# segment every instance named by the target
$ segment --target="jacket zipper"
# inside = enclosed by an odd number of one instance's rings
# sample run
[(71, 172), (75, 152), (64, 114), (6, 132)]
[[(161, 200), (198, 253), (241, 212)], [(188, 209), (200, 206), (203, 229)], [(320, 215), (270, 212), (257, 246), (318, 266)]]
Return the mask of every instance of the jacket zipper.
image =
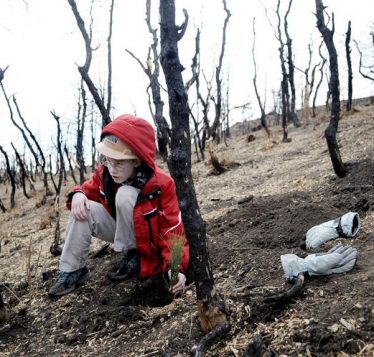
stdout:
[(152, 251), (153, 251), (154, 247), (154, 240), (152, 230), (151, 218), (156, 216), (158, 213), (158, 212), (157, 208), (156, 208), (149, 212), (144, 214), (144, 218), (146, 219), (148, 227), (149, 233), (150, 246)]

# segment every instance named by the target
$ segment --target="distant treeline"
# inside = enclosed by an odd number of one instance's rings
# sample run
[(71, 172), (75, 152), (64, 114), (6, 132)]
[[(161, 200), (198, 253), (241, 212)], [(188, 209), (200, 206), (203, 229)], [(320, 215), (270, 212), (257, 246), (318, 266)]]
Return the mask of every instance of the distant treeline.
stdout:
[[(245, 121), (235, 123), (230, 129), (231, 136), (236, 136), (245, 134), (251, 132), (261, 130), (262, 128), (260, 119), (247, 120), (243, 120)], [(275, 111), (271, 111), (266, 114), (266, 119), (269, 126), (281, 125), (281, 114)], [(365, 106), (374, 105), (374, 96), (352, 99), (352, 106)], [(326, 112), (326, 105), (315, 106), (317, 116), (322, 112)], [(341, 100), (341, 108), (344, 112), (346, 106), (347, 100)], [(302, 109), (296, 110), (298, 116), (302, 119)]]

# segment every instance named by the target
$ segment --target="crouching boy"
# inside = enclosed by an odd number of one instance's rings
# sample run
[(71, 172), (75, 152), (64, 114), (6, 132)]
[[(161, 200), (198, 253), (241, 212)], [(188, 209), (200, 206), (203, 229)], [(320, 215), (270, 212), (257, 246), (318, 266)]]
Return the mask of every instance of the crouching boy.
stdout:
[(74, 187), (68, 196), (67, 206), (70, 210), (70, 216), (59, 266), (60, 271), (57, 282), (50, 288), (49, 296), (59, 296), (72, 292), (89, 277), (89, 271), (86, 265), (92, 236), (113, 243), (114, 251), (123, 253), (123, 258), (120, 263), (108, 272), (108, 277), (113, 280), (145, 279), (170, 272), (170, 247), (173, 236), (183, 240), (182, 256), (177, 283), (171, 287), (173, 294), (183, 290), (186, 278), (184, 274), (189, 263), (189, 248), (185, 235), (173, 179), (156, 165), (155, 158), (156, 148), (153, 128), (146, 120), (129, 115), (122, 115), (104, 127), (97, 149), (102, 156), (102, 162), (96, 169), (91, 179), (79, 186)]

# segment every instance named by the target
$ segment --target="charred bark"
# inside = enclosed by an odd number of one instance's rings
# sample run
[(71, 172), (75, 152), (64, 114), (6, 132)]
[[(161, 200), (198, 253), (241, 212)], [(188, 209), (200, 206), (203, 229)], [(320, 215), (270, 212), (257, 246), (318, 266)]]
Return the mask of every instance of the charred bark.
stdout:
[(92, 102), (91, 115), (90, 121), (91, 137), (91, 171), (94, 172), (96, 164), (96, 145), (95, 130), (97, 123), (95, 115), (94, 117), (94, 112), (93, 108), (94, 106)]
[(253, 39), (252, 54), (254, 69), (253, 85), (254, 85), (255, 92), (259, 106), (261, 114), (261, 119), (260, 117), (262, 127), (263, 127), (269, 139), (271, 135), (270, 131), (267, 126), (265, 110), (258, 92), (257, 85), (257, 68), (255, 54), (255, 41), (256, 37), (255, 24), (255, 17), (253, 20)]
[(12, 142), (11, 145), (13, 148), (15, 152), (17, 162), (20, 168), (20, 172), (21, 176), (20, 178), (24, 196), (28, 199), (31, 197), (28, 195), (26, 190), (25, 179), (28, 179), (28, 175), (27, 174), (21, 157)]
[(352, 97), (353, 89), (352, 82), (353, 76), (352, 72), (351, 51), (350, 45), (351, 35), (351, 21), (349, 21), (348, 24), (348, 29), (347, 29), (345, 45), (347, 63), (348, 71), (348, 97), (346, 106), (346, 110), (349, 111), (352, 109)]
[[(60, 220), (60, 196), (63, 177), (63, 173), (65, 165), (64, 166), (64, 161), (62, 149), (61, 128), (59, 119), (61, 118), (52, 111), (50, 112), (56, 121), (57, 125), (57, 139), (58, 159), (59, 163), (58, 174), (58, 182), (56, 185), (53, 180), (55, 188), (56, 195), (55, 196), (55, 211), (56, 223), (54, 239), (53, 243), (50, 247), (50, 251), (52, 255), (56, 256), (61, 254), (61, 249), (60, 245), (61, 241)], [(49, 174), (52, 176), (52, 166)]]
[(209, 261), (209, 256), (206, 239), (206, 225), (201, 216), (196, 196), (191, 170), (191, 147), (189, 121), (188, 100), (181, 73), (183, 69), (179, 59), (178, 48), (178, 42), (182, 37), (187, 25), (186, 21), (180, 26), (175, 25), (175, 5), (174, 0), (160, 0), (161, 50), (161, 64), (164, 72), (168, 90), (170, 117), (172, 125), (171, 152), (169, 163), (170, 172), (176, 183), (176, 189), (186, 233), (191, 249), (191, 260), (190, 265), (195, 283), (199, 310), (200, 323), (203, 330), (207, 332), (222, 324), (227, 322), (227, 314), (222, 300), (215, 289), (213, 273)]
[(218, 66), (217, 65), (215, 74), (216, 82), (217, 97), (215, 101), (215, 118), (213, 124), (211, 128), (211, 134), (213, 139), (218, 143), (220, 138), (218, 131), (220, 127), (221, 118), (222, 114), (222, 80), (221, 73), (224, 55), (226, 42), (226, 33), (228, 22), (231, 16), (231, 13), (227, 7), (226, 0), (222, 0), (225, 12), (226, 12), (226, 16), (224, 21), (222, 37), (222, 43)]
[(325, 108), (326, 112), (330, 112), (331, 111), (331, 107), (330, 103), (331, 99), (331, 86), (330, 79), (326, 70), (325, 74), (327, 85), (328, 88), (326, 94)]
[(226, 322), (218, 326), (211, 331), (200, 340), (198, 344), (192, 347), (191, 352), (191, 356), (196, 357), (203, 357), (206, 351), (210, 346), (213, 342), (218, 340), (223, 336), (228, 333), (230, 327), (229, 323)]
[[(209, 110), (209, 104), (211, 96), (211, 92), (212, 88), (211, 82), (208, 82), (204, 76), (207, 86), (207, 93), (206, 98), (203, 98), (203, 97), (200, 91), (200, 76), (198, 76), (196, 82), (196, 87), (198, 99), (202, 105), (203, 106), (202, 111), (203, 116), (202, 121), (203, 125), (202, 132), (202, 137), (201, 142), (202, 146), (202, 150), (205, 151), (206, 141), (209, 140), (211, 132), (208, 116)], [(199, 65), (200, 67), (200, 63), (199, 61)]]
[(1, 83), (4, 77), (4, 75), (6, 71), (9, 67), (10, 66), (6, 66), (4, 69), (0, 68), (0, 83)]
[(200, 139), (199, 127), (198, 123), (199, 124), (197, 120), (190, 109), (189, 107), (189, 112), (193, 121), (195, 130), (195, 135), (194, 139), (196, 151), (196, 155), (199, 162), (200, 160), (199, 155), (199, 151), (203, 160), (205, 160), (205, 155), (201, 140)]
[(64, 148), (64, 150), (66, 157), (68, 161), (70, 173), (72, 177), (75, 184), (78, 185), (78, 182), (75, 176), (74, 169), (72, 165), (71, 160), (68, 149), (65, 143)]
[(282, 142), (289, 142), (288, 133), (288, 120), (290, 117), (289, 92), (288, 86), (289, 82), (288, 75), (285, 64), (284, 51), (284, 43), (282, 39), (281, 27), (280, 8), (280, 0), (278, 0), (276, 13), (278, 18), (277, 31), (278, 34), (277, 37), (280, 45), (279, 50), (279, 55), (281, 66), (282, 79), (281, 82), (281, 92), (282, 114), (282, 119), (283, 137)]
[(304, 273), (299, 273), (297, 277), (291, 281), (293, 285), (288, 289), (286, 289), (280, 292), (264, 296), (263, 301), (268, 303), (273, 302), (279, 302), (291, 299), (300, 294), (304, 285), (305, 277)]
[(321, 86), (323, 79), (324, 71), (323, 73), (324, 67), (327, 61), (325, 57), (322, 54), (321, 50), (323, 43), (323, 41), (322, 41), (319, 47), (319, 54), (322, 60), (321, 64), (319, 68), (320, 76), (320, 78), (317, 84), (314, 95), (313, 99), (312, 112), (312, 117), (315, 118), (316, 116), (316, 110), (315, 112), (316, 105), (316, 101), (320, 86)]
[(15, 207), (15, 200), (16, 182), (15, 177), (11, 169), (11, 168), (8, 156), (6, 152), (0, 144), (0, 150), (4, 156), (6, 163), (6, 170), (11, 183), (11, 188), (10, 203), (10, 207), (11, 209)]
[(345, 177), (347, 172), (342, 161), (339, 148), (336, 137), (340, 115), (340, 91), (338, 62), (336, 49), (333, 41), (334, 29), (335, 26), (334, 21), (334, 14), (332, 17), (332, 31), (325, 25), (324, 16), (324, 6), (322, 0), (316, 0), (316, 5), (317, 27), (322, 35), (329, 54), (330, 64), (330, 74), (331, 78), (330, 82), (330, 86), (332, 101), (330, 122), (325, 131), (325, 135), (333, 167), (335, 172), (338, 177)]
[(83, 145), (84, 133), (86, 118), (87, 109), (86, 90), (85, 92), (83, 81), (81, 83), (79, 100), (78, 101), (77, 126), (77, 135), (76, 148), (75, 146), (76, 152), (76, 161), (78, 165), (79, 173), (79, 183), (82, 184), (85, 180), (85, 170), (86, 172), (84, 157), (84, 150)]
[(293, 0), (289, 0), (289, 5), (284, 17), (284, 29), (286, 37), (287, 54), (288, 70), (288, 78), (290, 86), (291, 92), (291, 99), (289, 115), (289, 121), (290, 119), (297, 128), (301, 125), (295, 110), (296, 104), (296, 94), (294, 80), (294, 67), (292, 47), (292, 40), (289, 34), (288, 29), (288, 16), (290, 12)]

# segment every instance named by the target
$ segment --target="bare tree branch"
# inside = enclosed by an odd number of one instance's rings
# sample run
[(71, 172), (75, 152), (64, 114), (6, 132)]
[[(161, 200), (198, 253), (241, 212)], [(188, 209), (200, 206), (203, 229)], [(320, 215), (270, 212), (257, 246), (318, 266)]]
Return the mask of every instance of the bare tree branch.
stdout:
[(109, 114), (109, 109), (105, 107), (105, 104), (96, 87), (89, 75), (89, 69), (91, 64), (92, 58), (91, 37), (89, 36), (85, 27), (85, 24), (78, 10), (75, 0), (67, 0), (71, 7), (77, 23), (79, 29), (81, 33), (85, 43), (86, 53), (86, 58), (84, 66), (78, 66), (78, 69), (92, 96), (102, 116), (102, 127), (108, 124), (111, 120)]
[(355, 39), (354, 42), (358, 51), (360, 56), (358, 57), (360, 58), (359, 63), (359, 72), (363, 78), (368, 79), (374, 81), (374, 77), (370, 77), (369, 75), (364, 73), (362, 70), (364, 67), (362, 63), (362, 58), (363, 56), (361, 50), (360, 50), (358, 42)]
[(183, 24), (179, 26), (177, 26), (177, 41), (181, 40), (184, 35), (187, 28), (189, 18), (188, 13), (186, 9), (183, 9), (183, 13), (185, 18)]

